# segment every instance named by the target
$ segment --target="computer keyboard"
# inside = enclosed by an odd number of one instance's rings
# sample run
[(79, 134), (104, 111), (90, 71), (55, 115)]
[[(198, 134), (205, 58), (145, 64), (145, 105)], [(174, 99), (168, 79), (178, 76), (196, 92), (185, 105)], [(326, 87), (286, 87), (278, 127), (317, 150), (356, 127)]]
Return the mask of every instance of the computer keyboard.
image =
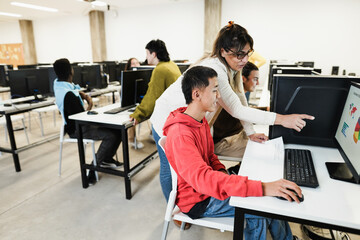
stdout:
[(296, 149), (285, 149), (284, 168), (284, 178), (291, 181), (295, 182), (297, 185), (315, 188), (319, 186), (311, 154), (310, 150)]
[(129, 106), (121, 107), (117, 107), (104, 112), (106, 114), (115, 114), (126, 110), (136, 106), (137, 105), (131, 105)]

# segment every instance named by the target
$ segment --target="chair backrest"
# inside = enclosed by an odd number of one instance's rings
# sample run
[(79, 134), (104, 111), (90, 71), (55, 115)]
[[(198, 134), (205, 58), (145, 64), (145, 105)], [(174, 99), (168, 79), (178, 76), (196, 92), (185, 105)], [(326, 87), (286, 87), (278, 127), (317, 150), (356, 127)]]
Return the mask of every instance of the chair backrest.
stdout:
[[(170, 192), (168, 202), (166, 211), (165, 215), (165, 219), (166, 221), (170, 221), (172, 217), (172, 213), (175, 206), (175, 202), (177, 193), (177, 175), (169, 162), (170, 171), (171, 169), (172, 185), (172, 191)], [(165, 149), (166, 137), (167, 136), (164, 136), (160, 138), (158, 142), (159, 145), (166, 155)]]

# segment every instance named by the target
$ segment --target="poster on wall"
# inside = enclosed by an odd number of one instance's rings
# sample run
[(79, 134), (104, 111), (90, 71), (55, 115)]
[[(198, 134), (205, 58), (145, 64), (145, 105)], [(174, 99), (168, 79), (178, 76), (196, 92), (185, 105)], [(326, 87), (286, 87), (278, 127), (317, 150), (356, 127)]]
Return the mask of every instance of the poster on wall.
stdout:
[(11, 65), (15, 68), (19, 65), (23, 65), (24, 64), (24, 60), (23, 49), (22, 43), (16, 43), (12, 44), (0, 44), (0, 64), (4, 64)]

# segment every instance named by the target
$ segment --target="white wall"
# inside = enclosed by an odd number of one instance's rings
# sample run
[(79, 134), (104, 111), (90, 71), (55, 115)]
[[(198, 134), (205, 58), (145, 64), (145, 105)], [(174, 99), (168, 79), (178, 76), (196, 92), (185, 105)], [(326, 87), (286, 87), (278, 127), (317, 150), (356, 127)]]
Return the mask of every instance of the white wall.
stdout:
[(254, 49), (268, 60), (277, 59), (315, 61), (315, 67), (322, 68), (324, 74), (331, 74), (331, 66), (340, 66), (340, 71), (345, 68), (347, 73), (352, 72), (360, 73), (360, 65), (357, 58), (360, 54), (360, 16), (359, 12), (360, 6), (360, 1), (356, 0), (344, 0), (340, 1), (334, 0), (304, 0), (300, 1), (284, 0), (255, 0), (251, 1), (223, 0), (222, 19), (223, 26), (230, 20), (232, 20), (246, 28), (254, 39)]
[[(358, 44), (360, 40), (360, 15), (358, 11), (360, 7), (360, 1), (356, 0), (304, 0), (300, 2), (289, 0), (255, 0), (249, 1), (223, 0), (222, 15), (222, 27), (226, 24), (228, 20), (233, 20), (248, 29), (255, 42), (254, 49), (268, 60), (273, 59), (302, 60), (315, 61), (315, 66), (323, 69), (323, 73), (329, 74), (332, 66), (340, 66), (340, 73), (344, 68), (347, 72), (355, 72), (360, 75), (360, 65), (356, 59), (360, 54), (360, 48)], [(152, 39), (160, 38), (166, 42), (171, 59), (184, 59), (196, 60), (202, 55), (204, 38), (204, 0), (194, 0), (185, 2), (176, 1), (166, 4), (124, 9), (117, 9), (117, 18), (112, 11), (105, 13), (105, 19), (107, 54), (108, 60), (121, 60), (136, 56), (140, 61), (145, 59), (145, 45)], [(89, 20), (88, 15), (46, 19), (33, 21), (35, 40), (38, 62), (52, 62), (59, 57), (67, 57), (72, 61), (92, 61)], [(17, 22), (6, 23), (0, 22), (0, 43), (14, 43), (21, 42), (20, 28)], [(263, 74), (261, 78), (265, 79), (267, 72), (267, 65), (260, 69)]]
[(73, 62), (82, 61), (91, 61), (92, 57), (89, 18), (88, 16), (70, 16), (65, 18), (63, 17), (52, 18), (44, 20), (39, 20), (33, 21), (34, 36), (38, 62), (41, 63), (53, 63), (56, 59), (65, 57), (66, 58)]
[(106, 43), (107, 47), (107, 58), (110, 60), (121, 60), (136, 57), (141, 61), (145, 61), (145, 47), (148, 42), (153, 39), (160, 39), (165, 42), (171, 59), (187, 59), (196, 60), (201, 57), (203, 52), (204, 34), (204, 5), (203, 1), (195, 0), (197, 1), (178, 2), (174, 2), (166, 4), (134, 8), (122, 9), (118, 10), (117, 18), (114, 16), (114, 12), (107, 12), (105, 16)]
[(18, 22), (17, 21), (14, 21), (10, 22), (0, 22), (0, 44), (5, 44), (22, 43), (20, 27)]

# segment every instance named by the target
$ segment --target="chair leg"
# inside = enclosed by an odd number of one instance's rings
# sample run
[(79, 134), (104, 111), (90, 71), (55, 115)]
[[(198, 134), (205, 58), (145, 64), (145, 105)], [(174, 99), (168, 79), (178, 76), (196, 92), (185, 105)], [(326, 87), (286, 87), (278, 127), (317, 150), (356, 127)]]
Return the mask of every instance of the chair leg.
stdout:
[(53, 117), (54, 123), (54, 127), (56, 127), (56, 111), (53, 111)]
[(39, 113), (39, 118), (40, 124), (41, 132), (42, 138), (44, 135), (44, 131), (43, 126), (41, 113), (39, 111), (38, 115)]
[[(31, 123), (30, 110), (28, 113), (28, 119), (29, 131), (31, 131)], [(24, 120), (25, 118), (25, 112), (24, 114)]]
[[(134, 129), (134, 134), (135, 132), (134, 137), (134, 146), (135, 144), (134, 148), (135, 150), (138, 149), (137, 146), (137, 137), (135, 136), (140, 135), (140, 127), (141, 123), (139, 123), (138, 125), (138, 129), (136, 132)], [(135, 128), (136, 130), (136, 127)]]
[[(91, 145), (92, 145), (93, 160), (93, 165), (96, 166), (97, 166), (97, 161), (95, 151), (95, 144), (93, 141)], [(98, 176), (98, 172), (96, 171), (95, 170), (96, 181), (100, 180), (99, 179)]]
[(62, 154), (63, 142), (60, 142), (60, 146), (59, 159), (59, 170), (58, 175), (61, 176), (61, 172), (62, 158)]
[(169, 222), (168, 221), (164, 221), (163, 229), (162, 233), (161, 240), (166, 240), (168, 230), (169, 224)]
[(22, 124), (26, 138), (28, 145), (29, 143), (30, 145), (28, 136), (27, 132), (26, 127), (24, 123), (24, 119), (22, 119)]
[(184, 231), (185, 230), (185, 226), (186, 222), (182, 221), (181, 228), (180, 226), (181, 231)]

